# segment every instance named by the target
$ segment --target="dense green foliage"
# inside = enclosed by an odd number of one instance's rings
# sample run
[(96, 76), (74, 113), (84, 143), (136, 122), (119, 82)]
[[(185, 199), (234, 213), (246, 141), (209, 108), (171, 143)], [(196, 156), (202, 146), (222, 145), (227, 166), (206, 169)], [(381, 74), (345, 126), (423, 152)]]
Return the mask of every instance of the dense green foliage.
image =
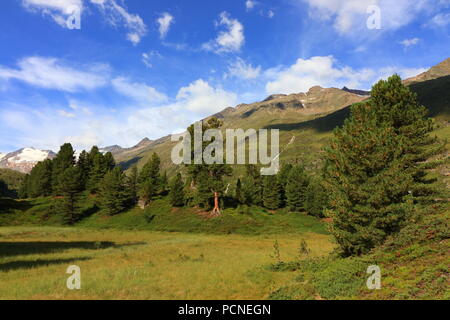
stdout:
[(17, 198), (20, 192), (21, 186), (25, 177), (25, 174), (15, 171), (7, 169), (0, 169), (0, 197), (4, 197)]
[(292, 167), (288, 174), (287, 181), (285, 189), (286, 199), (286, 203), (290, 210), (295, 211), (301, 211), (305, 209), (306, 193), (309, 183), (309, 178), (306, 173), (303, 167), (299, 165), (295, 165), (297, 166)]
[(343, 127), (335, 131), (335, 136), (327, 150), (326, 158), (325, 175), (330, 193), (327, 214), (333, 219), (332, 232), (344, 256), (367, 253), (371, 249), (380, 244), (391, 234), (397, 232), (415, 212), (416, 204), (430, 199), (434, 191), (431, 181), (427, 180), (425, 169), (431, 165), (422, 163), (438, 149), (431, 146), (435, 141), (427, 136), (433, 129), (431, 120), (426, 118), (426, 109), (418, 104), (415, 94), (402, 84), (400, 77), (392, 76), (389, 80), (380, 82), (373, 87), (371, 100), (367, 103), (353, 106), (351, 117), (346, 121)]
[(175, 207), (181, 207), (185, 205), (185, 201), (184, 184), (182, 177), (180, 173), (178, 173), (172, 180), (170, 184), (170, 191), (169, 196), (171, 205)]

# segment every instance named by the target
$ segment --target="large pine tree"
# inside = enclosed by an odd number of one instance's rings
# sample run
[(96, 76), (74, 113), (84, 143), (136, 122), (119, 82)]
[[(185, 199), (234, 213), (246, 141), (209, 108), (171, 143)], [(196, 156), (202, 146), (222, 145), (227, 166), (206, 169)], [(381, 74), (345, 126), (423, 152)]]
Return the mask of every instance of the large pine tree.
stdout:
[(65, 143), (67, 144), (62, 145), (57, 155), (53, 160), (52, 169), (52, 187), (54, 195), (61, 195), (61, 182), (62, 176), (66, 170), (74, 166), (75, 162), (74, 150), (70, 143)]
[(57, 201), (57, 207), (58, 213), (63, 214), (63, 218), (65, 223), (70, 224), (77, 222), (80, 218), (80, 210), (79, 203), (80, 197), (82, 190), (81, 177), (81, 173), (78, 167), (70, 167), (63, 172), (59, 177), (59, 191), (60, 197)]
[(269, 176), (265, 176), (263, 179), (263, 203), (264, 207), (271, 210), (275, 210), (280, 208), (282, 199), (281, 198), (281, 187), (277, 175), (273, 175)]
[(369, 102), (353, 106), (351, 118), (347, 119), (343, 127), (336, 130), (330, 146), (326, 151), (325, 175), (330, 195), (327, 213), (333, 218), (331, 230), (340, 248), (341, 253), (345, 256), (363, 254), (384, 241), (388, 235), (398, 231), (414, 211), (414, 203), (426, 199), (433, 193), (433, 189), (425, 177), (425, 161), (429, 155), (439, 150), (433, 146), (434, 140), (428, 136), (432, 129), (432, 121), (426, 118), (426, 109), (417, 102), (416, 95), (402, 84), (400, 77), (394, 76), (385, 81), (381, 81), (373, 87), (372, 96)]
[(172, 180), (170, 184), (170, 188), (169, 197), (171, 205), (175, 207), (181, 207), (185, 204), (184, 183), (182, 179), (181, 173), (177, 173), (177, 174)]
[(304, 210), (305, 206), (306, 195), (306, 191), (309, 184), (309, 178), (302, 166), (298, 165), (292, 167), (287, 177), (287, 182), (285, 186), (286, 206), (292, 211), (296, 211), (296, 212)]
[(100, 200), (103, 207), (109, 215), (114, 215), (119, 213), (123, 211), (127, 206), (130, 202), (130, 195), (126, 188), (126, 184), (125, 175), (119, 167), (117, 167), (112, 170), (106, 173), (100, 184), (99, 191)]

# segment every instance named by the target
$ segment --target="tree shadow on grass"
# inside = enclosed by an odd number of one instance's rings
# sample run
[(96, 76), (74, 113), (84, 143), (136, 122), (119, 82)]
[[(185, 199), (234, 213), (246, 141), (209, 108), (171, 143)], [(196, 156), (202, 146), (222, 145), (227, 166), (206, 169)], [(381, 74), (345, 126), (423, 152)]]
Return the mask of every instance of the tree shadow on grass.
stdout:
[(39, 267), (44, 266), (63, 264), (67, 264), (68, 265), (77, 262), (89, 260), (92, 258), (84, 257), (79, 258), (63, 259), (43, 260), (39, 259), (35, 261), (25, 261), (27, 260), (19, 261), (14, 261), (0, 264), (0, 272), (5, 272), (17, 270), (22, 269), (30, 269)]
[(0, 242), (0, 257), (8, 257), (20, 255), (47, 254), (55, 253), (73, 249), (96, 250), (111, 248), (119, 248), (129, 246), (140, 245), (147, 244), (144, 242), (139, 242), (123, 244), (117, 244), (113, 242)]

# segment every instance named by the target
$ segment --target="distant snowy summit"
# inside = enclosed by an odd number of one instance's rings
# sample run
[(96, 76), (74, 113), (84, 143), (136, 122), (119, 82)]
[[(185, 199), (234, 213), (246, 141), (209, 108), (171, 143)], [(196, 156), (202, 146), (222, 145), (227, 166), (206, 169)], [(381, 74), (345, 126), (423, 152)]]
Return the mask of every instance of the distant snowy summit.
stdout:
[(48, 150), (41, 150), (33, 148), (24, 148), (17, 151), (6, 154), (0, 153), (0, 168), (9, 169), (17, 171), (24, 173), (29, 173), (38, 162), (43, 161), (47, 159), (52, 159), (57, 155), (53, 152)]

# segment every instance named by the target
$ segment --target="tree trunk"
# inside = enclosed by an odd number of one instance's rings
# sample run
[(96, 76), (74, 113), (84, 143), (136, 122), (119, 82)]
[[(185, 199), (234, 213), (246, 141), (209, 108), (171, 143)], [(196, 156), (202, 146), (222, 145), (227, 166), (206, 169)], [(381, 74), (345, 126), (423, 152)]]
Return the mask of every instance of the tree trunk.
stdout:
[(214, 192), (214, 208), (212, 212), (212, 215), (216, 216), (220, 216), (221, 214), (219, 206), (219, 194), (218, 192)]

